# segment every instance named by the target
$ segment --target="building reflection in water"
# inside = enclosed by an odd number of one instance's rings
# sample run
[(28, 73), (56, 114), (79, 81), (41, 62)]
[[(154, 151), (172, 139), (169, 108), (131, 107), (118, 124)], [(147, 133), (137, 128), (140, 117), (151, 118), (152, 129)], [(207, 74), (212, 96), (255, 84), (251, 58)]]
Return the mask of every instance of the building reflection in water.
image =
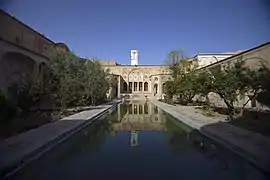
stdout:
[(166, 129), (166, 125), (165, 127), (166, 122), (166, 118), (162, 118), (162, 111), (159, 111), (157, 106), (155, 106), (145, 101), (134, 101), (130, 102), (126, 102), (118, 106), (118, 118), (117, 122), (112, 123), (113, 129), (116, 131), (130, 131), (131, 137), (131, 146), (136, 146), (140, 143), (138, 141), (139, 135), (139, 131), (142, 130), (146, 131), (147, 130), (154, 130), (165, 131)]
[(131, 138), (130, 142), (131, 146), (138, 146), (138, 142), (139, 144), (138, 139), (138, 132), (136, 129), (135, 131), (131, 131)]

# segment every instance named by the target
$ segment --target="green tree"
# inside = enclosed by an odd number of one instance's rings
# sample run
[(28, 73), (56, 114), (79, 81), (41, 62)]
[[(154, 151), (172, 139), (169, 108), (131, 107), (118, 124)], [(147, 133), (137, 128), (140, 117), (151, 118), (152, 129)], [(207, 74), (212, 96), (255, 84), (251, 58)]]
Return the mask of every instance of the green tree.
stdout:
[(187, 57), (184, 53), (183, 51), (179, 50), (171, 50), (173, 51), (169, 52), (165, 61), (166, 65), (168, 65), (168, 67), (171, 71), (173, 79), (177, 79), (179, 75), (183, 73), (181, 68), (185, 65), (187, 64), (185, 63), (181, 62), (182, 66), (180, 68), (180, 62), (187, 59)]
[(196, 71), (198, 67), (197, 63), (191, 59), (186, 56), (182, 51), (171, 51), (168, 55), (166, 61), (168, 65), (168, 67), (172, 73), (173, 81), (168, 83), (165, 87), (166, 89), (166, 94), (168, 98), (172, 98), (174, 96), (172, 95), (177, 95), (179, 99), (179, 102), (184, 104), (192, 102), (193, 97), (197, 94), (198, 85), (197, 82), (198, 75)]
[(208, 70), (202, 69), (204, 70), (200, 70), (196, 73), (198, 73), (196, 80), (197, 85), (196, 86), (197, 90), (196, 90), (198, 95), (205, 97), (206, 101), (206, 103), (209, 107), (210, 104), (208, 94), (212, 91), (213, 87), (213, 83), (214, 79), (212, 74)]
[(36, 73), (33, 73), (33, 74), (22, 76), (18, 82), (13, 84), (9, 87), (8, 88), (8, 95), (15, 105), (19, 108), (25, 112), (29, 111), (31, 107), (32, 107), (38, 104), (42, 98), (46, 93), (46, 88), (43, 84), (43, 80), (40, 74)]
[(65, 108), (69, 106), (87, 105), (91, 104), (93, 105), (104, 100), (106, 97), (106, 93), (109, 85), (106, 77), (107, 75), (103, 70), (100, 64), (95, 60), (82, 59), (78, 57), (71, 52), (60, 51), (56, 51), (51, 64), (50, 65), (51, 74), (50, 83), (50, 91), (54, 96), (56, 100), (60, 103), (61, 107)]
[(176, 94), (176, 89), (177, 91), (175, 84), (177, 84), (173, 81), (167, 81), (165, 84), (165, 90), (166, 88), (165, 93), (166, 91), (165, 95), (166, 94), (165, 98), (167, 99), (171, 99), (174, 97), (172, 96)]
[[(229, 66), (223, 70), (218, 72), (213, 73), (214, 80), (212, 85), (212, 92), (219, 94), (219, 95), (230, 110), (230, 118), (234, 118), (236, 116), (242, 115), (243, 110), (249, 101), (255, 98), (262, 89), (260, 80), (263, 73), (263, 69), (251, 69), (245, 66), (245, 62), (240, 59), (231, 66)], [(244, 103), (241, 109), (240, 114), (237, 114), (235, 110), (235, 103), (241, 99), (243, 99), (248, 94), (249, 100), (245, 103)]]

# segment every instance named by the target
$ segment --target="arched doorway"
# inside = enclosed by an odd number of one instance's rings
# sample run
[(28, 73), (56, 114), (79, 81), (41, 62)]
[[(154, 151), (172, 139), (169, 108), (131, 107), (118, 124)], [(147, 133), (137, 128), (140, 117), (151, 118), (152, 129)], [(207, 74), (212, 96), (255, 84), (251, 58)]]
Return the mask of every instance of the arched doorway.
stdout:
[(123, 85), (123, 91), (125, 94), (128, 90), (128, 86), (126, 82), (124, 82)]
[(162, 85), (162, 93), (166, 93), (166, 89), (165, 84), (164, 82)]
[(154, 91), (154, 95), (156, 95), (158, 91), (158, 84), (154, 84), (154, 89), (153, 87)]
[(148, 82), (145, 82), (144, 85), (144, 91), (148, 91)]
[(31, 58), (23, 54), (15, 52), (8, 52), (2, 57), (1, 61), (0, 72), (2, 73), (0, 77), (0, 87), (5, 88), (6, 88), (15, 83), (19, 83), (22, 79), (23, 78), (28, 76), (32, 74), (35, 70), (36, 69), (36, 65), (35, 61)]

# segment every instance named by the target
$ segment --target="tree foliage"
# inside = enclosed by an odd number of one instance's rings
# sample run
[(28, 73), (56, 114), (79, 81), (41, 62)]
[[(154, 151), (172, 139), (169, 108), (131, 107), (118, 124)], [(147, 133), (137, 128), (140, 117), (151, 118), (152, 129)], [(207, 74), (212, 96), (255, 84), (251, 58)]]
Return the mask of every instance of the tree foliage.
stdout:
[(245, 67), (245, 62), (241, 59), (240, 59), (232, 65), (227, 67), (222, 71), (217, 72), (213, 73), (214, 79), (213, 84), (212, 91), (220, 95), (224, 102), (230, 110), (232, 116), (236, 115), (235, 114), (235, 103), (242, 99), (244, 99), (246, 96), (250, 98), (242, 105), (241, 114), (242, 111), (250, 100), (254, 100), (260, 91), (264, 90), (261, 80), (266, 70), (262, 67), (258, 69), (252, 69), (246, 66)]
[(95, 104), (100, 102), (106, 98), (106, 93), (109, 87), (108, 74), (103, 70), (101, 66), (97, 61), (93, 60), (83, 60), (74, 55), (72, 52), (57, 51), (50, 64), (50, 82), (49, 84), (51, 92), (62, 107), (73, 106), (78, 105)]
[(186, 56), (184, 55), (182, 51), (171, 51), (168, 55), (166, 61), (166, 63), (170, 66), (168, 66), (172, 73), (173, 81), (167, 82), (165, 86), (166, 90), (166, 94), (168, 98), (172, 98), (174, 94), (175, 95), (178, 96), (180, 102), (184, 104), (191, 102), (193, 97), (197, 94), (197, 82), (198, 74), (194, 71), (196, 70), (198, 66)]
[[(17, 82), (13, 84), (5, 91), (0, 91), (0, 105), (1, 109), (0, 114), (6, 119), (11, 119), (13, 111), (25, 113), (26, 112), (30, 112), (31, 108), (38, 106), (44, 102), (42, 100), (53, 99), (53, 104), (65, 110), (67, 107), (89, 105), (94, 105), (102, 102), (107, 99), (106, 93), (110, 87), (115, 87), (117, 84), (117, 79), (108, 72), (105, 72), (97, 60), (81, 59), (71, 52), (64, 51), (60, 49), (55, 49), (54, 53), (50, 60), (49, 65), (45, 72), (35, 72), (31, 75), (23, 76)], [(52, 102), (47, 102), (45, 104), (49, 103), (50, 106)]]
[(264, 90), (261, 80), (264, 75), (265, 77), (265, 67), (257, 69), (252, 69), (246, 66), (245, 63), (241, 58), (232, 65), (228, 65), (222, 69), (211, 71), (204, 69), (197, 69), (198, 65), (192, 61), (189, 60), (184, 56), (180, 54), (176, 51), (171, 51), (173, 52), (169, 53), (167, 62), (170, 62), (169, 67), (172, 73), (173, 80), (166, 83), (166, 98), (172, 98), (174, 94), (179, 98), (180, 102), (184, 104), (192, 102), (195, 95), (199, 95), (203, 96), (207, 99), (209, 93), (212, 92), (217, 93), (223, 100), (231, 112), (231, 116), (235, 114), (235, 103), (247, 96), (250, 98), (243, 104), (242, 109), (246, 106), (249, 101), (254, 100), (259, 93)]
[(18, 82), (13, 84), (9, 87), (8, 88), (7, 95), (12, 102), (16, 106), (22, 110), (25, 111), (29, 111), (32, 106), (36, 105), (40, 101), (42, 97), (46, 92), (46, 90), (43, 84), (43, 80), (39, 73), (35, 73), (25, 76), (21, 76), (19, 81)]

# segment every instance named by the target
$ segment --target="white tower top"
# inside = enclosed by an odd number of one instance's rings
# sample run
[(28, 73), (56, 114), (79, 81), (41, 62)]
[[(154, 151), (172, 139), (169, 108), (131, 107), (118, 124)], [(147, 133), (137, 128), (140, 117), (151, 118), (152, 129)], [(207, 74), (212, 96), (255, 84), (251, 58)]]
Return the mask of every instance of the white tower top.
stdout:
[(131, 50), (131, 65), (138, 65), (138, 50)]

